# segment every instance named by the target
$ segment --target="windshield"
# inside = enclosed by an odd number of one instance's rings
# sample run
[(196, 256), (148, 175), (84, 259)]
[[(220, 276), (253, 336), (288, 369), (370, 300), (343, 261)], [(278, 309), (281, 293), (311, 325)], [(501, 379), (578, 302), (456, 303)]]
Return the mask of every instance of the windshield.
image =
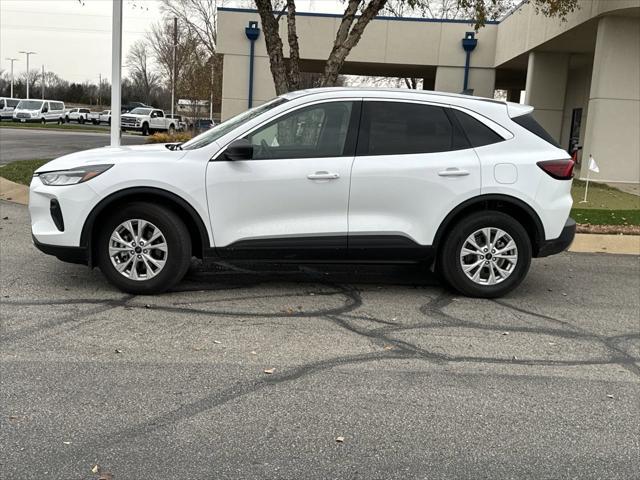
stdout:
[(42, 107), (43, 101), (28, 100), (21, 100), (18, 105), (17, 109), (34, 110), (38, 110)]
[(240, 125), (288, 101), (281, 96), (266, 103), (239, 114), (223, 122), (203, 133), (199, 135), (182, 145), (183, 150), (202, 148), (214, 142)]
[(133, 114), (144, 115), (148, 115), (151, 113), (152, 109), (146, 108), (135, 108), (129, 113)]

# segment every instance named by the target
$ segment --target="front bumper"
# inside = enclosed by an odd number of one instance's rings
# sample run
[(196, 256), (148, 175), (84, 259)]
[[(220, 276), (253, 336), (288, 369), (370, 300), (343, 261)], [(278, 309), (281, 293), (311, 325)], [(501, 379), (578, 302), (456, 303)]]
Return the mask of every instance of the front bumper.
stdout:
[(47, 255), (52, 255), (64, 262), (87, 265), (88, 263), (88, 253), (86, 247), (73, 247), (54, 245), (40, 243), (32, 233), (33, 244), (36, 248)]
[(566, 222), (559, 237), (551, 240), (545, 240), (540, 246), (536, 257), (545, 257), (559, 253), (569, 248), (574, 239), (576, 231), (576, 223), (573, 219), (569, 217)]
[(41, 119), (39, 118), (18, 118), (12, 117), (13, 122), (24, 123), (36, 123), (41, 122)]

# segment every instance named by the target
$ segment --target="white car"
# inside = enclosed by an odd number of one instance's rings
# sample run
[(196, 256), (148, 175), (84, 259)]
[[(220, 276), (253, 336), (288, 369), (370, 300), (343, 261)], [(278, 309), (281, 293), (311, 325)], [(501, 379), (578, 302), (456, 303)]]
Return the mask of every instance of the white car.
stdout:
[(165, 116), (162, 110), (149, 107), (137, 107), (121, 116), (121, 131), (140, 131), (144, 136), (158, 132), (165, 132), (172, 133), (176, 131), (177, 120)]
[(574, 237), (575, 223), (569, 217), (572, 201), (570, 190), (574, 162), (533, 119), (530, 106), (459, 95), (420, 91), (340, 88), (307, 90), (287, 94), (243, 113), (182, 144), (107, 147), (63, 156), (37, 169), (30, 186), (30, 210), (35, 246), (63, 260), (99, 266), (107, 278), (122, 290), (134, 293), (164, 292), (182, 279), (194, 255), (207, 261), (243, 259), (282, 262), (430, 262), (456, 290), (468, 296), (497, 297), (511, 290), (525, 278), (532, 258), (558, 253), (568, 247)]
[(9, 98), (5, 97), (0, 97), (0, 120), (9, 119), (11, 121), (15, 107), (20, 103), (20, 99)]
[(14, 109), (12, 117), (14, 122), (38, 122), (45, 124), (48, 122), (56, 122), (60, 124), (64, 123), (65, 111), (64, 103), (60, 101), (24, 99), (22, 99)]
[(75, 121), (80, 124), (84, 124), (85, 122), (89, 120), (91, 113), (89, 109), (85, 108), (73, 108), (66, 111), (65, 120), (68, 124), (71, 121)]

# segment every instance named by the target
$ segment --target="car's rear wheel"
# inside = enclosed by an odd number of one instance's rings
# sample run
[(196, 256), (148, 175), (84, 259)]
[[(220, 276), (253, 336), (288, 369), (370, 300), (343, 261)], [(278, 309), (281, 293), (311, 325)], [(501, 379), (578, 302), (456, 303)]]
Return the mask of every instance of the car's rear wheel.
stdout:
[(98, 235), (98, 244), (97, 253), (99, 266), (109, 281), (123, 291), (136, 294), (150, 294), (162, 292), (170, 288), (181, 280), (187, 271), (191, 261), (191, 241), (187, 228), (177, 215), (170, 210), (153, 204), (138, 202), (129, 205), (112, 214), (105, 222)]
[(41, 120), (41, 124), (45, 125), (46, 123), (46, 119), (43, 117)]
[(439, 265), (444, 278), (454, 289), (467, 296), (491, 298), (502, 296), (518, 286), (526, 275), (530, 266), (532, 253), (531, 241), (524, 227), (512, 217), (497, 211), (483, 211), (474, 213), (460, 220), (451, 230), (445, 239), (439, 255)]

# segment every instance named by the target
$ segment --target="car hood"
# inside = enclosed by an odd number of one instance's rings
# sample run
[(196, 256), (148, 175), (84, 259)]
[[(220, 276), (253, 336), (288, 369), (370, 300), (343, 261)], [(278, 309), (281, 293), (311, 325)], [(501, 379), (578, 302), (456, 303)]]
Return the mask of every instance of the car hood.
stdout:
[(149, 116), (147, 115), (132, 114), (126, 113), (128, 114), (123, 114), (122, 113), (121, 118), (133, 118), (135, 119), (140, 118), (146, 118)]
[(165, 147), (165, 144), (154, 144), (150, 145), (123, 146), (117, 147), (105, 147), (77, 152), (60, 157), (49, 162), (36, 170), (35, 172), (39, 173), (56, 170), (62, 170), (75, 168), (80, 166), (100, 164), (116, 164), (130, 161), (149, 162), (150, 166), (155, 162), (164, 161), (176, 161), (182, 158), (188, 152), (179, 150), (170, 150)]

